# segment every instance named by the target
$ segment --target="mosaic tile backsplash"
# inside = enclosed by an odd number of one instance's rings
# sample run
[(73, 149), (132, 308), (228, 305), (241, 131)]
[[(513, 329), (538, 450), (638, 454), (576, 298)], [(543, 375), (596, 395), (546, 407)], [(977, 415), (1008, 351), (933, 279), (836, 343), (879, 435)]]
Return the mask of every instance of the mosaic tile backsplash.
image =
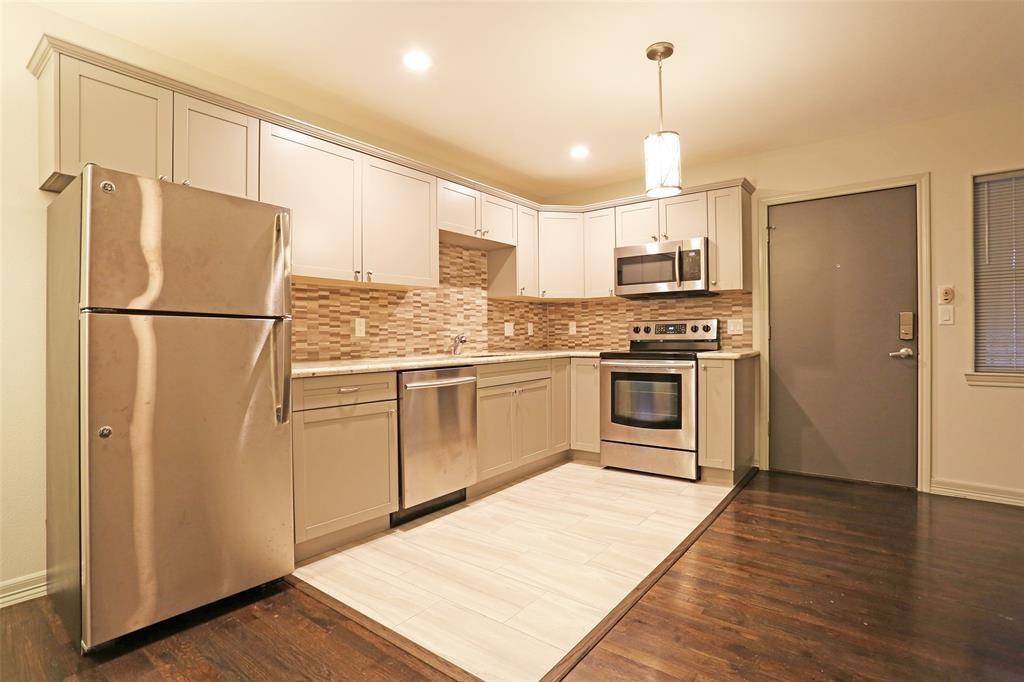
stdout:
[[(464, 353), (548, 349), (622, 349), (628, 347), (628, 324), (634, 320), (715, 317), (723, 320), (722, 347), (730, 350), (752, 347), (752, 302), (750, 293), (736, 292), (712, 297), (634, 301), (622, 299), (592, 299), (568, 302), (548, 302), (489, 299), (487, 295), (487, 252), (441, 243), (440, 248), (440, 286), (436, 289), (394, 290), (306, 284), (293, 284), (293, 356), (295, 360), (325, 360), (426, 355), (450, 352), (452, 335), (464, 332), (468, 339)], [(724, 319), (743, 318), (744, 334), (728, 335), (724, 330)], [(357, 317), (366, 319), (366, 336), (355, 337), (352, 320)], [(510, 338), (504, 335), (504, 322), (512, 322), (514, 334)], [(568, 334), (568, 322), (576, 321), (576, 335)], [(531, 322), (534, 334), (526, 334)]]

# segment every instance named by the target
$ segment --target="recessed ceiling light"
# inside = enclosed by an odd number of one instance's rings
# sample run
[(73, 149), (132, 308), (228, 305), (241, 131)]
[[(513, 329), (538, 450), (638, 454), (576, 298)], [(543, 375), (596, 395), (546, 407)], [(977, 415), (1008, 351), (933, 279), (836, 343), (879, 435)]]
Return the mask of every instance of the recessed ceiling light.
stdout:
[(576, 145), (571, 148), (569, 153), (572, 159), (581, 160), (589, 156), (589, 149), (584, 145)]
[(428, 54), (420, 50), (409, 50), (404, 56), (403, 59), (404, 64), (409, 70), (420, 73), (427, 71), (432, 65), (432, 59)]

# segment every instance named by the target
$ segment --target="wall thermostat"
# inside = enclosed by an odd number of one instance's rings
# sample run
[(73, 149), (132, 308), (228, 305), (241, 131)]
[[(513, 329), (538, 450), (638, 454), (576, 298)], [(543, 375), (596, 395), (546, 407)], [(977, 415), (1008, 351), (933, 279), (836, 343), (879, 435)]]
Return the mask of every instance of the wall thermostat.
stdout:
[(952, 303), (955, 297), (955, 288), (951, 285), (942, 285), (938, 287), (938, 302), (941, 304), (948, 304)]

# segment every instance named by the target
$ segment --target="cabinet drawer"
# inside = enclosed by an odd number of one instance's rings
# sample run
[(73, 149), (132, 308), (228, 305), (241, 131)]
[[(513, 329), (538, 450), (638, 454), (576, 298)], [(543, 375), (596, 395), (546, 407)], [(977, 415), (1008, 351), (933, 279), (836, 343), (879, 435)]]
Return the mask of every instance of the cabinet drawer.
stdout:
[(527, 361), (481, 365), (477, 367), (478, 377), (478, 388), (551, 378), (551, 360), (536, 360), (534, 361)]
[(319, 408), (332, 407), (396, 399), (396, 372), (381, 372), (377, 373), (313, 377), (296, 380), (295, 393), (295, 410), (299, 411)]

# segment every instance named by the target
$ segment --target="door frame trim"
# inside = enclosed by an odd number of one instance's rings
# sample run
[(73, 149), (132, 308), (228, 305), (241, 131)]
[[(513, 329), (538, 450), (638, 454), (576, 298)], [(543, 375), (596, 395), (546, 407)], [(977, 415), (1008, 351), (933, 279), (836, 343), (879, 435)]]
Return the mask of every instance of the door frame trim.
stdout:
[(758, 219), (756, 223), (759, 273), (753, 311), (754, 345), (764, 359), (760, 366), (760, 376), (758, 434), (758, 460), (761, 469), (770, 470), (770, 445), (768, 431), (770, 398), (769, 289), (768, 255), (769, 245), (768, 213), (771, 206), (911, 186), (916, 187), (917, 209), (917, 237), (918, 327), (919, 341), (918, 358), (917, 491), (931, 492), (932, 448), (932, 349), (931, 262), (930, 172), (889, 178), (802, 192), (758, 197)]

